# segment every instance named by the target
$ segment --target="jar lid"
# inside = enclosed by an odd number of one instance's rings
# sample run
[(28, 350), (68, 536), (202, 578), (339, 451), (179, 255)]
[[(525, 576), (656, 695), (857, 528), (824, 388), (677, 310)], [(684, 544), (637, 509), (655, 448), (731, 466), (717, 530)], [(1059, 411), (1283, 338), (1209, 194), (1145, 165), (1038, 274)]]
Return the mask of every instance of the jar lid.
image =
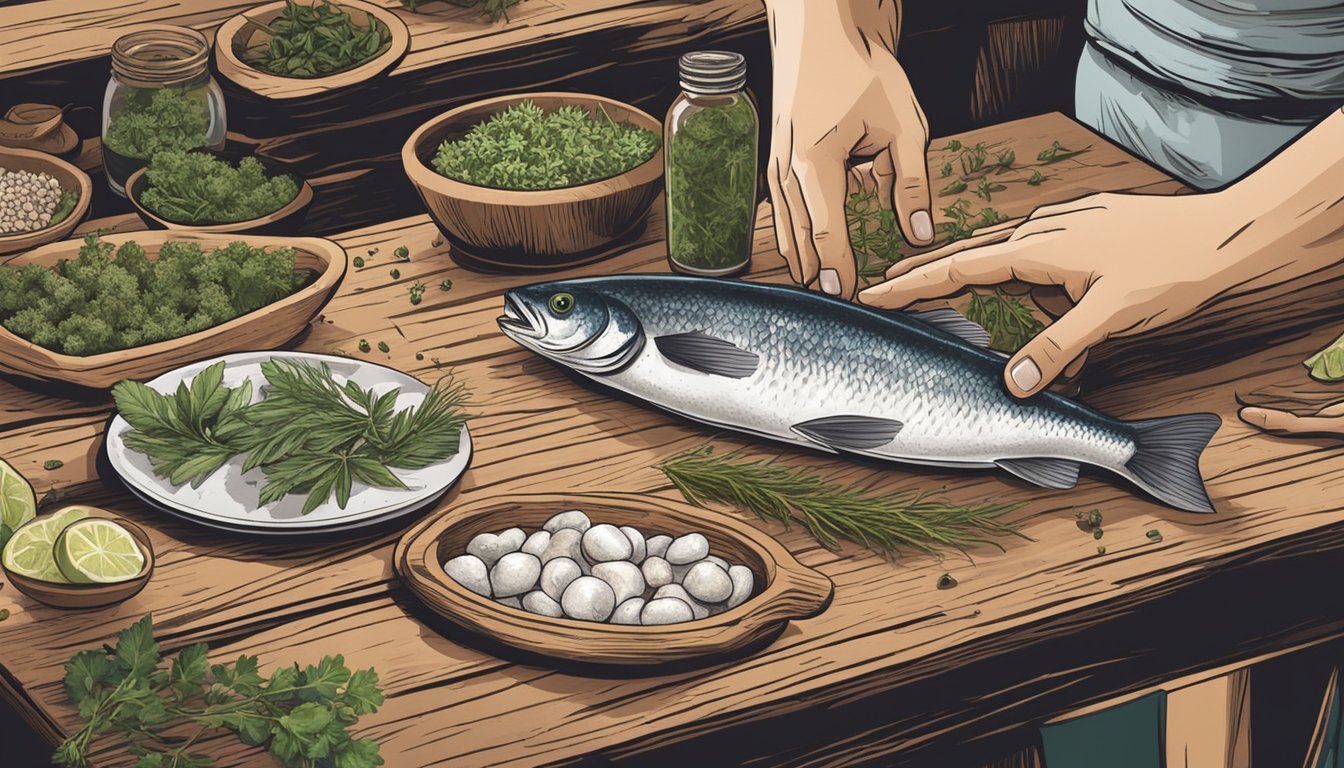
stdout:
[(206, 73), (208, 66), (209, 44), (204, 35), (194, 29), (172, 26), (160, 26), (140, 29), (122, 36), (115, 41), (112, 48), (112, 70), (119, 79), (130, 85), (156, 87), (186, 84)]
[(698, 51), (683, 54), (679, 60), (679, 70), (681, 87), (687, 92), (706, 95), (727, 94), (742, 90), (746, 82), (746, 61), (742, 54), (725, 51)]

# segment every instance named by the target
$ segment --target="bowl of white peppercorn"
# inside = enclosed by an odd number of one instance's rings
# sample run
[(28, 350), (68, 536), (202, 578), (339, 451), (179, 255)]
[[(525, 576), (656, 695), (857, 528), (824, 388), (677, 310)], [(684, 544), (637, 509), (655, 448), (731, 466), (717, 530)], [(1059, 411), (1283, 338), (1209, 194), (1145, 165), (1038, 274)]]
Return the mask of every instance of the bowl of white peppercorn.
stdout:
[(537, 494), (475, 501), (449, 508), (420, 522), (400, 539), (393, 560), (399, 576), (427, 608), (472, 635), (540, 657), (577, 664), (649, 669), (699, 659), (716, 660), (769, 643), (792, 621), (816, 616), (830, 603), (834, 587), (826, 576), (799, 563), (784, 547), (762, 531), (735, 517), (679, 502), (633, 494)]
[(65, 239), (88, 213), (92, 192), (91, 178), (79, 168), (55, 156), (34, 150), (0, 147), (0, 256), (21, 252), (52, 242)]

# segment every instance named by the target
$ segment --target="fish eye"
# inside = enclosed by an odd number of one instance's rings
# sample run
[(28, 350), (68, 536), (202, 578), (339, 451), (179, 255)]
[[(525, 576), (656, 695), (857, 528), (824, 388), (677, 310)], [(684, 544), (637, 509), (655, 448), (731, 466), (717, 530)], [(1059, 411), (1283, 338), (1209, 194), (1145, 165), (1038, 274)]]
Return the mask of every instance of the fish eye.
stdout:
[(572, 294), (563, 292), (552, 295), (549, 300), (549, 307), (551, 311), (557, 315), (563, 316), (568, 313), (574, 308), (575, 300)]

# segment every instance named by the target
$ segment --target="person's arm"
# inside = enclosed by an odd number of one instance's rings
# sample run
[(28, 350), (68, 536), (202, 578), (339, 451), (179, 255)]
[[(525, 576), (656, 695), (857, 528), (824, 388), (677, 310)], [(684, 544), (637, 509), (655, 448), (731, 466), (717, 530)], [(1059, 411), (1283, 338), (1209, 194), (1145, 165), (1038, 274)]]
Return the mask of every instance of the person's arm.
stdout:
[(932, 243), (933, 233), (926, 167), (927, 123), (895, 55), (900, 23), (899, 4), (891, 0), (765, 0), (770, 22), (774, 67), (773, 109), (768, 177), (778, 244), (797, 283), (816, 286), (828, 294), (852, 297), (858, 279), (849, 242), (845, 208), (849, 163), (857, 158), (871, 158), (882, 201), (896, 210), (905, 239), (917, 245)]
[(887, 272), (887, 281), (861, 292), (859, 300), (878, 307), (899, 308), (918, 301), (954, 295), (969, 286), (995, 284), (1012, 280), (1062, 288), (1076, 305), (1017, 352), (1005, 368), (1005, 382), (1012, 393), (1022, 398), (1039, 392), (1096, 345), (1110, 338), (1136, 335), (1184, 318), (1225, 297), (1251, 293), (1273, 296), (1289, 281), (1330, 267), (1344, 259), (1344, 111), (1335, 111), (1285, 150), (1239, 182), (1215, 193), (1165, 196), (1102, 193), (1068, 203), (1042, 207), (1015, 229), (984, 234), (899, 263)]

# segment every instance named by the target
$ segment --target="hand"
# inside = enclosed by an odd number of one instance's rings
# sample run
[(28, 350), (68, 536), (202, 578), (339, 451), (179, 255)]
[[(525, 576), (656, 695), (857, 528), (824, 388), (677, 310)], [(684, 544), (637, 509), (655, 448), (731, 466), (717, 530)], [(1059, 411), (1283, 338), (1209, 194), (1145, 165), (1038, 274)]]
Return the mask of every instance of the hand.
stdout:
[(1244, 407), (1239, 412), (1239, 417), (1245, 422), (1268, 433), (1281, 436), (1313, 437), (1324, 436), (1344, 439), (1344, 401), (1323, 407), (1312, 416), (1299, 416), (1287, 411), (1253, 406)]
[[(857, 282), (857, 268), (851, 247), (845, 210), (849, 163), (856, 158), (871, 158), (880, 200), (895, 209), (905, 239), (915, 245), (929, 245), (934, 237), (926, 163), (927, 124), (905, 74), (895, 58), (890, 4), (873, 3), (868, 18), (854, 18), (864, 13), (863, 4), (822, 0), (779, 0), (770, 4), (775, 60), (774, 115), (768, 176), (778, 245), (795, 281), (833, 295), (852, 298)], [(873, 34), (873, 27), (886, 26), (887, 34)]]

